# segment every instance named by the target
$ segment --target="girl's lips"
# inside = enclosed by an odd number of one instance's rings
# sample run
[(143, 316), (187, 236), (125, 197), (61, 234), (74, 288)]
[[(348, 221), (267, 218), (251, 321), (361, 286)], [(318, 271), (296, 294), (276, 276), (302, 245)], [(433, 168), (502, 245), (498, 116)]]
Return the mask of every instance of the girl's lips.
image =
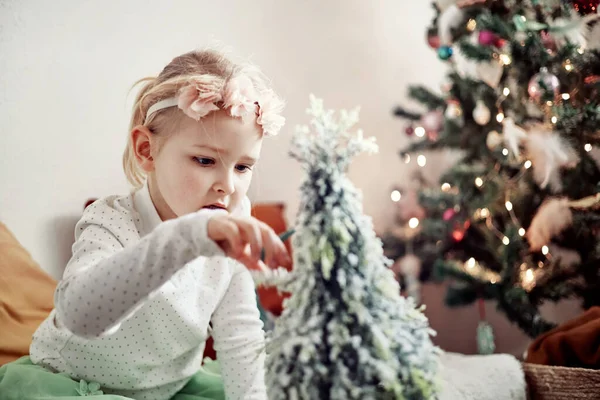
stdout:
[(224, 205), (220, 204), (213, 204), (209, 205), (202, 208), (209, 209), (226, 209), (226, 207)]

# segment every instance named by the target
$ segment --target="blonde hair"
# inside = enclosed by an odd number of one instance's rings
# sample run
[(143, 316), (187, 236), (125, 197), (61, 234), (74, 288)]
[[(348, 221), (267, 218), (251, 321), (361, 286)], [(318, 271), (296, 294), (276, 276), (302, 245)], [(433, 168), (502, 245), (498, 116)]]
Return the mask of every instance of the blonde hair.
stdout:
[[(145, 83), (137, 95), (134, 103), (132, 116), (129, 127), (129, 133), (137, 126), (141, 125), (146, 126), (153, 135), (167, 136), (172, 132), (180, 119), (186, 117), (176, 108), (170, 108), (151, 113), (146, 120), (146, 115), (150, 107), (161, 100), (174, 97), (188, 82), (201, 78), (208, 81), (217, 88), (223, 88), (232, 77), (241, 73), (247, 76), (252, 82), (256, 90), (260, 92), (270, 90), (268, 81), (256, 67), (249, 64), (236, 64), (220, 52), (213, 50), (196, 50), (176, 57), (167, 65), (157, 77), (143, 78), (135, 83), (134, 87), (141, 83)], [(132, 140), (130, 133), (123, 158), (123, 168), (128, 181), (135, 188), (141, 187), (146, 177), (145, 173), (139, 165), (136, 159)]]

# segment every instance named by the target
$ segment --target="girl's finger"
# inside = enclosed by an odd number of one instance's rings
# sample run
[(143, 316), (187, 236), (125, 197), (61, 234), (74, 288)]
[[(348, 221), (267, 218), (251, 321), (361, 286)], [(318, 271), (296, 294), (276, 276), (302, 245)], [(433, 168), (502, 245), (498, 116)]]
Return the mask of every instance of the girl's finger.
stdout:
[(246, 253), (244, 253), (241, 257), (237, 258), (237, 261), (241, 263), (247, 268), (250, 270), (263, 271), (263, 272), (268, 269), (264, 263), (259, 259), (258, 260), (256, 259), (252, 256)]
[(260, 258), (261, 250), (263, 246), (263, 242), (261, 233), (258, 224), (251, 220), (237, 220), (236, 223), (237, 223), (244, 242), (250, 244), (251, 256), (257, 260)]
[[(243, 253), (244, 243), (242, 236), (241, 238), (240, 230), (237, 224), (227, 218), (220, 219), (212, 221), (214, 220), (209, 221), (209, 237), (213, 238), (222, 248), (224, 243), (225, 245), (224, 251), (229, 255), (235, 257), (239, 256)], [(211, 228), (211, 223), (213, 235), (210, 234)]]
[(272, 268), (275, 268), (281, 265), (286, 265), (287, 250), (279, 238), (275, 233), (268, 225), (261, 223), (261, 230), (263, 241), (263, 245), (265, 249), (265, 263)]

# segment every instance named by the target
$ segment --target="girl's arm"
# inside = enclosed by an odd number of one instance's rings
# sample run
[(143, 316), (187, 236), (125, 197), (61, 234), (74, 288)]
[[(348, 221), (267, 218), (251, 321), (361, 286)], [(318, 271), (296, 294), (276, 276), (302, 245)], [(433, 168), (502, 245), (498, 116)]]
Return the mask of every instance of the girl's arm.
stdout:
[(136, 243), (125, 247), (123, 237), (136, 228), (128, 216), (102, 202), (97, 202), (88, 208), (76, 227), (76, 241), (73, 247), (73, 255), (55, 292), (55, 306), (59, 319), (70, 331), (79, 336), (95, 338), (118, 330), (120, 324), (142, 306), (147, 298), (190, 261), (201, 255), (207, 257), (224, 254), (218, 245), (207, 237), (207, 225), (210, 218), (225, 211), (204, 210), (160, 224), (157, 228)]
[(235, 262), (234, 272), (229, 286), (211, 318), (213, 329), (212, 334), (214, 341), (214, 347), (217, 352), (225, 385), (225, 391), (228, 399), (267, 400), (264, 378), (265, 344), (263, 326), (257, 306), (254, 283), (248, 270), (242, 264)]

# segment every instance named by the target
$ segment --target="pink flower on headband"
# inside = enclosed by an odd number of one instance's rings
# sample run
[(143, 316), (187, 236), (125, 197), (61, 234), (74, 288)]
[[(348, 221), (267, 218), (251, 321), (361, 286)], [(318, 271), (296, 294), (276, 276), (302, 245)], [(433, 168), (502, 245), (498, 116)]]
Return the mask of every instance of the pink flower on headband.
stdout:
[[(223, 89), (222, 81), (211, 77), (200, 77), (181, 89), (175, 99), (179, 108), (188, 116), (198, 121), (211, 112), (221, 109), (229, 109), (231, 117), (242, 117), (251, 112), (257, 115), (256, 123), (262, 126), (263, 133), (267, 136), (275, 136), (285, 124), (285, 119), (280, 114), (283, 108), (283, 104), (272, 90), (267, 90), (259, 96), (251, 79), (243, 75), (239, 75), (232, 78)], [(148, 115), (161, 109), (172, 106), (172, 103), (168, 103), (148, 111)]]
[(224, 108), (230, 108), (230, 115), (233, 117), (241, 117), (246, 115), (251, 112), (255, 114), (257, 106), (256, 108), (257, 95), (253, 83), (247, 76), (240, 75), (231, 79), (227, 84), (223, 96), (224, 104)]
[(178, 98), (178, 107), (188, 116), (198, 121), (212, 111), (220, 110), (216, 104), (222, 100), (220, 87), (213, 81), (207, 81), (197, 80), (186, 87), (184, 87), (180, 90)]
[(283, 111), (283, 103), (275, 94), (272, 90), (267, 90), (261, 97), (259, 101), (259, 108), (257, 122), (263, 129), (263, 133), (267, 136), (273, 136), (277, 135), (285, 123), (285, 118), (279, 114)]

